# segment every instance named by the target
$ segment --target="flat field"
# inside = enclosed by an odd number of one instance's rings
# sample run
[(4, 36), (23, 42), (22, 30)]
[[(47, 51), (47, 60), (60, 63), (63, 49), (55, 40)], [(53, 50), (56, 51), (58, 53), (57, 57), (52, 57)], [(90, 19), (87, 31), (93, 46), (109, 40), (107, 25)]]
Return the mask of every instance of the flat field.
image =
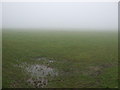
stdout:
[(57, 31), (53, 30), (49, 31), (41, 30), (42, 31), (16, 30), (3, 30), (2, 37), (3, 42), (1, 43), (3, 44), (2, 49), (2, 73), (3, 75), (2, 80), (2, 84), (3, 88), (10, 88), (8, 87), (14, 88), (23, 87), (28, 88), (26, 87), (41, 88), (117, 88), (118, 86), (118, 33), (113, 31), (61, 31)]

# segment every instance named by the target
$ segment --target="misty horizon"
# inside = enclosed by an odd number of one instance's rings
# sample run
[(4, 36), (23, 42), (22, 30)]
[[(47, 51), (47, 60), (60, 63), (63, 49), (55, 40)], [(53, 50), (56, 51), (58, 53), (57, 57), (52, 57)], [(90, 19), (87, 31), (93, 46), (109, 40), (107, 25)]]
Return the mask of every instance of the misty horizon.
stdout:
[(37, 29), (52, 30), (50, 29), (57, 30), (80, 30), (117, 30), (118, 28), (118, 16), (117, 3), (103, 2), (103, 3), (94, 2), (92, 3), (72, 3), (68, 2), (60, 3), (51, 2), (51, 3), (46, 2), (42, 3), (18, 3), (12, 2), (14, 3), (3, 3), (2, 8), (3, 11), (2, 16), (3, 14), (2, 21), (2, 28), (9, 29)]

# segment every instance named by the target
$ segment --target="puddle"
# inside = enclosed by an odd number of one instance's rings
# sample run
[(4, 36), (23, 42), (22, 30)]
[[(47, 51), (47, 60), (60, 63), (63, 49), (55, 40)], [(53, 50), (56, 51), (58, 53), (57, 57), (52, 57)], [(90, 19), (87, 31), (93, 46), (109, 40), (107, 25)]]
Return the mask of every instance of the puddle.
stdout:
[[(48, 83), (48, 79), (51, 78), (52, 78), (58, 75), (58, 73), (55, 68), (54, 70), (52, 67), (45, 65), (41, 64), (43, 65), (39, 64), (29, 64), (25, 62), (25, 63), (20, 64), (18, 65), (14, 65), (23, 69), (23, 71), (27, 72), (30, 76), (30, 77), (32, 77), (27, 80), (28, 84), (32, 85), (36, 88), (41, 88), (45, 87)], [(37, 58), (37, 60), (47, 60), (47, 64), (48, 63), (52, 63), (55, 62), (51, 59), (48, 60), (49, 59), (43, 58)]]
[(53, 76), (57, 75), (57, 74), (53, 68), (43, 65), (40, 65), (37, 64), (33, 65), (29, 65), (29, 66), (25, 68), (27, 72), (30, 72), (32, 76), (41, 77)]

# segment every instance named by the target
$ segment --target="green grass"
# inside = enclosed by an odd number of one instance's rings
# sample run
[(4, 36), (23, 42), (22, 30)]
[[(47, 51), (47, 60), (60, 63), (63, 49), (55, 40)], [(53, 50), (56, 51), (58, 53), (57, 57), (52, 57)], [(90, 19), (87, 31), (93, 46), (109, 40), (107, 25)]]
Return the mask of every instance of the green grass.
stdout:
[[(118, 70), (117, 72), (118, 68), (117, 66), (118, 62), (118, 37), (117, 32), (111, 32), (113, 31), (105, 32), (97, 32), (93, 31), (89, 32), (77, 31), (27, 31), (3, 30), (3, 48), (2, 46), (3, 52), (3, 79), (2, 84), (3, 82), (3, 88), (7, 88), (12, 87), (12, 85), (15, 81), (15, 87), (33, 87), (30, 85), (28, 85), (26, 81), (28, 77), (31, 77), (29, 75), (21, 70), (21, 68), (16, 68), (13, 66), (19, 62), (16, 61), (18, 58), (20, 63), (24, 62), (31, 63), (42, 63), (38, 61), (31, 61), (30, 59), (33, 57), (39, 57), (53, 58), (57, 61), (50, 66), (56, 69), (57, 69), (59, 74), (50, 81), (46, 87), (53, 88), (53, 87), (62, 88), (93, 88), (91, 87), (97, 88), (95, 87), (102, 88), (113, 88), (118, 87)], [(101, 73), (97, 74), (98, 70)]]
[(2, 29), (0, 29), (0, 90), (2, 87)]

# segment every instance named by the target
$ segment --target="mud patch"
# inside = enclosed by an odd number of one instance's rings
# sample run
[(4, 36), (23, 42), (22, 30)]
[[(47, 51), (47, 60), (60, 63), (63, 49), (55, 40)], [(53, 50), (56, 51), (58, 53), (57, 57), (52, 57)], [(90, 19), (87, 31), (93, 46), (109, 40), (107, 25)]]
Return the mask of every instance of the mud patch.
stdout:
[(48, 83), (48, 79), (46, 78), (40, 77), (42, 78), (31, 78), (27, 80), (27, 82), (37, 88), (41, 88), (45, 87)]
[(103, 64), (96, 66), (92, 66), (88, 67), (86, 71), (84, 72), (83, 73), (83, 74), (93, 76), (91, 77), (96, 77), (100, 75), (103, 71), (105, 68), (109, 68), (115, 65), (116, 64), (111, 63), (113, 64)]
[(48, 79), (51, 78), (52, 78), (58, 75), (58, 72), (54, 69), (49, 66), (37, 64), (29, 64), (25, 62), (26, 63), (24, 63), (17, 65), (19, 67), (25, 72), (29, 74), (31, 78), (30, 78), (26, 81), (31, 85), (32, 85), (36, 88), (41, 88), (45, 87), (48, 83)]

